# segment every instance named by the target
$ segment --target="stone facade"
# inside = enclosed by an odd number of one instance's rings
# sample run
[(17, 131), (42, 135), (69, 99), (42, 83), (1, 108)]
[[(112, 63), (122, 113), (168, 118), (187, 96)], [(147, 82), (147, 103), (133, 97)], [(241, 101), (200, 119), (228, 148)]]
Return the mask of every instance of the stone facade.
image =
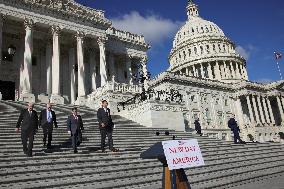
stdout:
[[(99, 108), (102, 99), (108, 100), (112, 111), (148, 127), (163, 127), (183, 131), (192, 131), (194, 127), (194, 120), (199, 118), (204, 133), (209, 136), (228, 140), (232, 139), (231, 132), (227, 125), (228, 118), (235, 114), (241, 130), (242, 137), (246, 140), (253, 139), (259, 141), (280, 141), (278, 133), (284, 131), (284, 96), (283, 81), (274, 82), (269, 84), (261, 84), (248, 81), (245, 59), (236, 52), (234, 44), (217, 25), (200, 17), (198, 7), (193, 1), (189, 1), (187, 8), (188, 19), (185, 24), (176, 34), (169, 57), (170, 68), (150, 81), (147, 72), (147, 51), (150, 47), (145, 41), (144, 37), (114, 28), (102, 11), (85, 7), (72, 0), (45, 0), (41, 1), (29, 0), (0, 0), (0, 55), (4, 57), (0, 63), (0, 81), (7, 81), (15, 83), (15, 100), (49, 102), (61, 104), (66, 103), (80, 105), (86, 105), (95, 109)], [(146, 101), (127, 105), (124, 110), (118, 111), (117, 105), (142, 92), (142, 85), (148, 90), (161, 91), (177, 90), (182, 96), (182, 101), (173, 102), (165, 97), (150, 96)], [(134, 78), (138, 73), (142, 73), (146, 81), (141, 85)], [(7, 49), (12, 45), (16, 50), (15, 56), (11, 57), (7, 54)], [(4, 99), (5, 94), (1, 91)]]
[(0, 3), (0, 41), (1, 53), (7, 53), (8, 47), (12, 45), (16, 50), (15, 55), (10, 59), (1, 58), (0, 81), (11, 81), (15, 83), (15, 87), (17, 100), (30, 101), (49, 101), (60, 104), (67, 103), (77, 104), (81, 103), (85, 103), (87, 95), (95, 93), (97, 89), (104, 86), (108, 82), (113, 80), (120, 83), (132, 84), (132, 75), (136, 74), (138, 65), (144, 62), (147, 51), (150, 47), (142, 36), (115, 29), (104, 15), (103, 11), (88, 8), (77, 3), (73, 0), (66, 1), (64, 0), (46, 0), (42, 1), (26, 0), (1, 0)]

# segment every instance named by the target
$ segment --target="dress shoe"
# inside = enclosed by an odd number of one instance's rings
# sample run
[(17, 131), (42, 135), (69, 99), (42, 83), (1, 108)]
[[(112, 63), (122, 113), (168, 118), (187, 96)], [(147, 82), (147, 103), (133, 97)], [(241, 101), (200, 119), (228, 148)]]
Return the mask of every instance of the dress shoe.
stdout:
[(110, 151), (115, 152), (119, 152), (119, 149), (116, 149), (114, 148)]

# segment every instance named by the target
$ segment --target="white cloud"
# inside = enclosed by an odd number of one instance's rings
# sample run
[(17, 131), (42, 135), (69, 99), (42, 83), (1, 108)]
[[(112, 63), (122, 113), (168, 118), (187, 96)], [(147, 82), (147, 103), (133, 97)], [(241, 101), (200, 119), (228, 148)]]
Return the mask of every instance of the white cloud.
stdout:
[(163, 42), (163, 40), (170, 38), (172, 38), (179, 28), (181, 26), (182, 22), (176, 21), (171, 21), (173, 20), (163, 18), (157, 15), (151, 14), (153, 15), (142, 16), (139, 12), (135, 11), (133, 11), (128, 14), (126, 14), (120, 17), (111, 19), (114, 27), (118, 29), (125, 30), (134, 33), (142, 35), (144, 35), (147, 42), (148, 42), (152, 45), (158, 44)]
[(245, 48), (241, 46), (237, 46), (236, 49), (237, 53), (247, 60), (249, 59), (251, 53), (250, 53), (249, 49), (245, 49)]
[(236, 48), (237, 53), (241, 55), (243, 57), (248, 61), (252, 54), (257, 52), (258, 50), (258, 48), (250, 44), (248, 45), (247, 45), (244, 47), (240, 45), (239, 44)]

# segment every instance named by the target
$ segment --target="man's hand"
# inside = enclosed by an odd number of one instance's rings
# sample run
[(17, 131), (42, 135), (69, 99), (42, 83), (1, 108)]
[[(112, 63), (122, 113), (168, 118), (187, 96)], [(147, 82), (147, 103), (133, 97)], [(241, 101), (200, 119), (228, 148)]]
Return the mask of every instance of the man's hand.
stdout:
[(105, 124), (103, 123), (100, 125), (103, 127), (105, 127)]
[(68, 131), (68, 134), (71, 134), (71, 131)]
[(21, 130), (18, 128), (16, 128), (15, 131), (18, 132)]

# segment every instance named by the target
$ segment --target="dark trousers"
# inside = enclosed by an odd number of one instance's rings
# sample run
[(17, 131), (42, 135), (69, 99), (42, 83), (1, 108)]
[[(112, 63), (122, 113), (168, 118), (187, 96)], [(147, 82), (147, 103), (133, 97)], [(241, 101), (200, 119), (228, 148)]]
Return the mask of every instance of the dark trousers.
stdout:
[(71, 134), (72, 142), (72, 146), (74, 150), (76, 150), (79, 142), (80, 144), (82, 141), (82, 134), (80, 130), (78, 130), (73, 134), (74, 133)]
[[(34, 138), (34, 131), (24, 131), (22, 130), (21, 134), (21, 138), (23, 147), (23, 151), (28, 154), (31, 155), (32, 155), (32, 151)], [(29, 141), (29, 143), (27, 146), (27, 142)]]
[(234, 138), (234, 143), (237, 143), (237, 141), (242, 142), (241, 138), (240, 140), (239, 132), (237, 130), (233, 130)]
[(107, 135), (108, 138), (108, 142), (110, 151), (111, 150), (113, 150), (113, 143), (112, 134), (112, 130), (104, 129), (100, 129), (101, 139), (101, 150), (105, 150), (105, 141)]
[(196, 130), (197, 134), (201, 134), (201, 129), (197, 129), (199, 130)]
[(42, 126), (43, 132), (43, 143), (46, 144), (46, 140), (48, 137), (48, 141), (47, 146), (51, 146), (52, 136), (53, 129), (53, 125), (51, 123), (47, 123)]

